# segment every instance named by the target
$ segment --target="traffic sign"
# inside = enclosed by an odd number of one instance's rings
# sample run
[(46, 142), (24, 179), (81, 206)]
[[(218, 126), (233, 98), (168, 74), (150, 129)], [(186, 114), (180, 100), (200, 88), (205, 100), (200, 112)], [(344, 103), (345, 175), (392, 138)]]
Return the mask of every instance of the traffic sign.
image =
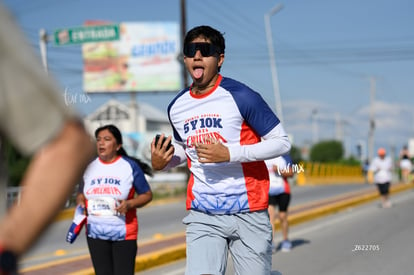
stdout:
[(79, 27), (64, 29), (59, 29), (54, 32), (54, 40), (56, 45), (63, 45), (78, 44), (96, 42), (110, 41), (119, 40), (120, 34), (119, 27), (118, 23), (114, 25), (99, 25), (91, 26)]

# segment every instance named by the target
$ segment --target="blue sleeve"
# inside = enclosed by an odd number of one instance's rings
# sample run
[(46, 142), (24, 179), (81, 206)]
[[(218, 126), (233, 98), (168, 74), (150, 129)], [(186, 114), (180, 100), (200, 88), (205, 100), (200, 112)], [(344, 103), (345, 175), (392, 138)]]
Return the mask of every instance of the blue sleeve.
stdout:
[(133, 185), (135, 190), (137, 194), (142, 194), (147, 192), (151, 190), (151, 189), (145, 177), (144, 173), (138, 164), (133, 160), (125, 156), (125, 160), (131, 165), (133, 176)]
[(77, 189), (78, 193), (83, 193), (85, 183), (83, 177), (82, 180), (79, 184), (78, 187), (78, 191)]
[(260, 94), (254, 91), (245, 85), (241, 83), (231, 79), (227, 78), (223, 78), (221, 85), (223, 88), (230, 92), (234, 99), (239, 109), (239, 110), (247, 124), (254, 129), (254, 131), (262, 137), (269, 133), (272, 129), (280, 123), (280, 121), (276, 115), (269, 106), (264, 100)]
[(290, 156), (291, 155), (285, 154), (287, 155), (282, 155), (282, 156), (284, 159), (286, 163), (286, 165), (291, 164), (289, 165), (293, 165), (293, 162)]

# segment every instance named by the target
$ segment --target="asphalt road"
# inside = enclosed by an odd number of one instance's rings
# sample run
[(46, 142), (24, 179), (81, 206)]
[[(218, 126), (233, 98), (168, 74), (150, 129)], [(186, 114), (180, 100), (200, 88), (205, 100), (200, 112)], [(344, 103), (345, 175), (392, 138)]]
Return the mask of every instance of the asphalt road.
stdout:
[[(69, 244), (65, 242), (66, 233), (71, 223), (71, 219), (53, 223), (30, 251), (23, 256), (20, 262), (20, 267), (24, 268), (59, 260), (88, 254), (84, 231), (83, 230), (74, 244)], [(148, 206), (138, 210), (139, 230), (138, 242), (142, 242), (160, 237), (162, 235), (168, 235), (185, 232), (185, 228), (181, 221), (186, 214), (185, 203), (182, 199), (177, 201), (166, 203), (152, 203)], [(367, 189), (373, 189), (374, 187), (370, 185), (362, 185), (350, 184), (348, 185), (328, 185), (320, 186), (292, 187), (292, 197), (291, 206), (302, 204), (358, 190)]]
[[(290, 236), (294, 246), (291, 252), (285, 253), (277, 250), (272, 259), (272, 275), (301, 275), (305, 274), (334, 275), (350, 274), (357, 275), (371, 275), (393, 274), (404, 275), (413, 274), (414, 263), (413, 259), (414, 251), (413, 241), (414, 223), (413, 213), (414, 209), (414, 191), (408, 191), (391, 196), (394, 206), (389, 209), (381, 209), (376, 201), (325, 217), (292, 227), (290, 231)], [(183, 275), (185, 268), (185, 260), (181, 260), (171, 264), (166, 265), (142, 272), (136, 273), (142, 275)], [(230, 259), (226, 275), (235, 274)]]

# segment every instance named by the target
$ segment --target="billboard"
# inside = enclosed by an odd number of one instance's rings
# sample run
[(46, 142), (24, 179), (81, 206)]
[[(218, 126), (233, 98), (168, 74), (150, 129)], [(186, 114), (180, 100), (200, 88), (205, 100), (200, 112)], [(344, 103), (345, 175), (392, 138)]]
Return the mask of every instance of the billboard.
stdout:
[(83, 87), (85, 92), (140, 92), (169, 91), (176, 92), (182, 88), (181, 67), (179, 60), (180, 50), (180, 42), (179, 27), (178, 23), (172, 22), (128, 22), (119, 24), (119, 41), (88, 43), (84, 43), (82, 47), (83, 60), (84, 64), (83, 79)]

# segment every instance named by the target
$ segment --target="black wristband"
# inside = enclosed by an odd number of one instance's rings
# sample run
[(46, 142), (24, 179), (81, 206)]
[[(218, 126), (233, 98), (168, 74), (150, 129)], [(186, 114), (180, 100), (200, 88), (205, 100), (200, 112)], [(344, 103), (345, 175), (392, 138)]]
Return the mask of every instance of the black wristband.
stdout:
[(17, 260), (15, 255), (13, 252), (6, 250), (2, 251), (1, 249), (0, 251), (0, 273), (3, 274), (8, 275), (12, 275), (17, 274)]

